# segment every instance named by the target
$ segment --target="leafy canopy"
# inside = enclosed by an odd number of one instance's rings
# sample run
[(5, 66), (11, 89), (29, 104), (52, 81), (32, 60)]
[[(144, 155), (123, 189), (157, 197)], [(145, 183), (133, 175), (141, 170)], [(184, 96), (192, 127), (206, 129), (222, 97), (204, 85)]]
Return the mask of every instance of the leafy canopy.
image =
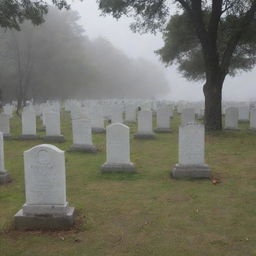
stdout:
[[(20, 24), (24, 22), (24, 20), (31, 20), (32, 24), (38, 25), (44, 22), (44, 16), (48, 11), (48, 5), (47, 1), (43, 0), (0, 0), (0, 27), (18, 30), (20, 30)], [(69, 6), (66, 0), (52, 0), (52, 3), (60, 9), (64, 8), (69, 9)]]

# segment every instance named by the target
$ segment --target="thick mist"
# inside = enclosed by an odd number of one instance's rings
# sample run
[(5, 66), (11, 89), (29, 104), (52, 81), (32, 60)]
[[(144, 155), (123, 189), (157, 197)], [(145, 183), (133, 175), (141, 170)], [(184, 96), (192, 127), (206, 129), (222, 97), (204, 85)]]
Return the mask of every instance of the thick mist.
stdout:
[(103, 38), (98, 38), (95, 40), (90, 40), (86, 35), (86, 31), (78, 24), (79, 18), (77, 12), (71, 11), (59, 11), (52, 8), (46, 18), (46, 22), (40, 26), (34, 26), (29, 22), (25, 22), (21, 27), (21, 31), (1, 31), (0, 50), (1, 57), (0, 62), (1, 91), (3, 100), (21, 99), (24, 100), (32, 98), (38, 101), (49, 99), (84, 98), (146, 98), (164, 95), (169, 91), (168, 83), (162, 71), (154, 64), (146, 60), (129, 58), (120, 50), (114, 48), (112, 44)]

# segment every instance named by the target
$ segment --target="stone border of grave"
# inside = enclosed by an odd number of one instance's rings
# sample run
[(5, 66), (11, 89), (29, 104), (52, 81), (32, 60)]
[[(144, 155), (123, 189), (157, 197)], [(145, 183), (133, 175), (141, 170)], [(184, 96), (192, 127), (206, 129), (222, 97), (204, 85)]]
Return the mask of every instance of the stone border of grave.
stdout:
[(149, 134), (151, 133), (136, 133), (134, 136), (135, 139), (156, 139), (156, 135), (153, 133)]
[(44, 136), (43, 139), (45, 142), (55, 142), (62, 143), (66, 142), (66, 141), (63, 135), (57, 135), (51, 136), (47, 135), (49, 136)]
[(20, 140), (37, 140), (42, 138), (38, 135), (22, 135), (17, 139)]
[(97, 134), (102, 134), (106, 133), (106, 129), (104, 128), (102, 128), (92, 127), (92, 133)]
[(2, 185), (7, 184), (11, 182), (11, 179), (9, 173), (6, 171), (0, 171), (0, 185)]
[(156, 128), (155, 127), (154, 132), (159, 133), (170, 133), (173, 131), (169, 128)]

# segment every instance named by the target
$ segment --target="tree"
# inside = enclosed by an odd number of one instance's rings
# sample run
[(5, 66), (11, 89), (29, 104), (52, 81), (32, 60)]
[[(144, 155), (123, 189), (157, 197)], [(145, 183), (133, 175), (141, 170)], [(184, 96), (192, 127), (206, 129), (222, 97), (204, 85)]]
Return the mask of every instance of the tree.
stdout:
[[(11, 29), (20, 30), (20, 24), (24, 22), (24, 20), (30, 20), (33, 24), (38, 25), (44, 22), (44, 15), (47, 14), (49, 4), (44, 0), (0, 0), (0, 26), (7, 29)], [(68, 5), (66, 0), (52, 0), (52, 3), (60, 9), (64, 8), (68, 9), (70, 6)]]
[[(162, 61), (168, 64), (178, 63), (179, 69), (187, 78), (196, 80), (201, 79), (205, 79), (205, 83), (203, 89), (205, 97), (205, 126), (207, 130), (218, 130), (222, 129), (221, 107), (222, 99), (222, 90), (224, 81), (227, 75), (234, 75), (237, 70), (251, 70), (255, 64), (256, 50), (255, 22), (256, 4), (256, 0), (174, 0), (172, 4), (166, 0), (137, 0), (133, 1), (127, 0), (98, 0), (100, 9), (106, 14), (111, 14), (116, 18), (120, 18), (122, 15), (133, 16), (136, 21), (130, 26), (134, 31), (147, 32), (154, 32), (158, 29), (162, 29), (165, 43), (164, 47), (157, 52), (161, 57)], [(178, 14), (171, 16), (170, 11), (173, 3), (177, 6), (180, 11)], [(168, 26), (164, 26), (168, 20)]]

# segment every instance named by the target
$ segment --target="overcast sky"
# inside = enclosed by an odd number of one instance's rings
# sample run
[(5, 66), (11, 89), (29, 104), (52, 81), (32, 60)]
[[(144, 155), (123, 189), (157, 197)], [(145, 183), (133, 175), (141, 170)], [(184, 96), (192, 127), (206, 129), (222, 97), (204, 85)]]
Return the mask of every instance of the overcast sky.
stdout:
[[(142, 35), (133, 33), (128, 26), (131, 22), (130, 18), (123, 17), (117, 21), (110, 16), (104, 17), (100, 16), (100, 12), (97, 7), (96, 0), (85, 0), (81, 3), (78, 1), (72, 4), (72, 9), (77, 10), (81, 17), (81, 23), (86, 31), (86, 35), (93, 39), (100, 36), (103, 37), (109, 41), (117, 48), (126, 53), (129, 57), (146, 59), (161, 67), (168, 79), (170, 89), (170, 93), (164, 97), (173, 100), (203, 100), (202, 86), (202, 82), (189, 82), (185, 79), (176, 71), (175, 67), (167, 68), (160, 62), (158, 57), (153, 53), (163, 45), (161, 34), (155, 36), (151, 34), (146, 34)], [(254, 69), (254, 72), (244, 73), (234, 78), (226, 78), (223, 91), (223, 100), (245, 100), (256, 99), (256, 72)]]

